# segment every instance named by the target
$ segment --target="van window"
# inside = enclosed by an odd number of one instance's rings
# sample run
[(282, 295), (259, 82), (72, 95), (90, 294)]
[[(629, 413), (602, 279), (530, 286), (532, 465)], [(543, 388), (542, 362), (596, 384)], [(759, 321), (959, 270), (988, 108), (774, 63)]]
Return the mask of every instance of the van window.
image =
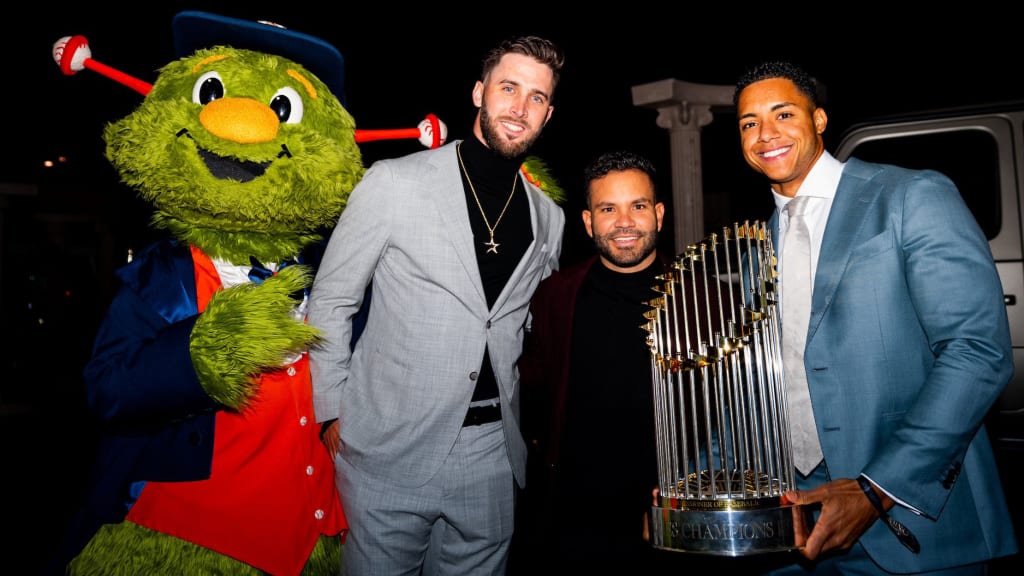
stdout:
[(922, 169), (929, 168), (943, 173), (953, 180), (989, 240), (995, 238), (999, 234), (1001, 222), (999, 168), (996, 141), (990, 133), (976, 129), (960, 129), (950, 131), (925, 133), (863, 141), (853, 150), (852, 156), (868, 161), (895, 164), (909, 168)]

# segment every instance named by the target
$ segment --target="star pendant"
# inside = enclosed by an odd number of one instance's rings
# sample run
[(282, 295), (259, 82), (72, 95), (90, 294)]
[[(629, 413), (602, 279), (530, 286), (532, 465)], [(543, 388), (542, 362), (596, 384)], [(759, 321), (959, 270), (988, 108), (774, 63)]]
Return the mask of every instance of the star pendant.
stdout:
[(484, 242), (485, 246), (488, 246), (487, 253), (493, 253), (498, 254), (498, 247), (500, 244), (495, 242), (492, 235), (489, 242), (485, 243)]

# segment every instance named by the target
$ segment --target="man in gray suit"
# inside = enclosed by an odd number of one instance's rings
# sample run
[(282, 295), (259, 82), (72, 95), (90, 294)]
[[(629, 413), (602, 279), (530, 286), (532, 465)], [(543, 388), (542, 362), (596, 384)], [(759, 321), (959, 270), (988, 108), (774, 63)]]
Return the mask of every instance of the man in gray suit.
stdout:
[[(530, 299), (540, 281), (558, 267), (564, 224), (563, 210), (519, 168), (553, 112), (552, 100), (564, 59), (559, 48), (545, 39), (529, 36), (506, 40), (488, 54), (471, 96), (478, 109), (471, 138), (398, 159), (377, 161), (353, 191), (329, 242), (311, 294), (309, 322), (325, 330), (327, 341), (311, 353), (315, 411), (329, 449), (336, 454), (336, 478), (350, 528), (343, 553), (343, 573), (354, 575), (504, 574), (513, 529), (515, 486), (525, 484), (526, 448), (520, 431), (518, 361)], [(364, 329), (352, 349), (353, 323), (368, 285), (372, 301)]]
[[(788, 276), (787, 229), (799, 216), (789, 216), (787, 205), (796, 199), (809, 233), (809, 322), (792, 338), (803, 361), (786, 366), (791, 421), (808, 415), (811, 457), (797, 478), (797, 490), (786, 494), (795, 503), (821, 509), (802, 550), (803, 562), (778, 569), (779, 573), (887, 574), (900, 573), (984, 574), (990, 560), (1017, 552), (1017, 544), (983, 419), (1009, 382), (1013, 369), (1011, 344), (1000, 281), (985, 237), (952, 182), (942, 174), (852, 160), (842, 164), (824, 149), (822, 135), (828, 122), (813, 78), (789, 62), (769, 62), (751, 69), (738, 82), (735, 95), (742, 152), (748, 164), (768, 178), (778, 209), (769, 222), (780, 255), (783, 350), (787, 322), (793, 323), (800, 303), (792, 298), (798, 278)], [(805, 374), (810, 410), (794, 410), (793, 367)], [(802, 451), (794, 441), (795, 460)]]

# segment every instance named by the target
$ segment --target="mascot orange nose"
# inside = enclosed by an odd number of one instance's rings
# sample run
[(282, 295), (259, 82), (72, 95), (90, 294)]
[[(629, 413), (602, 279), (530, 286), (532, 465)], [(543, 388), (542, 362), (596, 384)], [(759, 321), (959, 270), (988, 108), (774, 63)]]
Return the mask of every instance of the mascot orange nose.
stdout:
[(211, 133), (221, 138), (243, 144), (254, 144), (269, 141), (276, 137), (279, 129), (279, 119), (272, 109), (264, 104), (249, 98), (232, 98), (228, 97), (215, 100), (207, 104), (199, 116), (201, 124)]

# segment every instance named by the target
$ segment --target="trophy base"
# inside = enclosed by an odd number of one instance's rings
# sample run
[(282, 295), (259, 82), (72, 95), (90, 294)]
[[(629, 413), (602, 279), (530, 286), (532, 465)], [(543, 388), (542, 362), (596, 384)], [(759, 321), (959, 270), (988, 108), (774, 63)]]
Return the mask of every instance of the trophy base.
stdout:
[(779, 498), (751, 501), (696, 501), (671, 498), (661, 498), (666, 507), (651, 506), (650, 544), (658, 549), (733, 557), (795, 550), (801, 548), (812, 521), (801, 506), (781, 503)]

